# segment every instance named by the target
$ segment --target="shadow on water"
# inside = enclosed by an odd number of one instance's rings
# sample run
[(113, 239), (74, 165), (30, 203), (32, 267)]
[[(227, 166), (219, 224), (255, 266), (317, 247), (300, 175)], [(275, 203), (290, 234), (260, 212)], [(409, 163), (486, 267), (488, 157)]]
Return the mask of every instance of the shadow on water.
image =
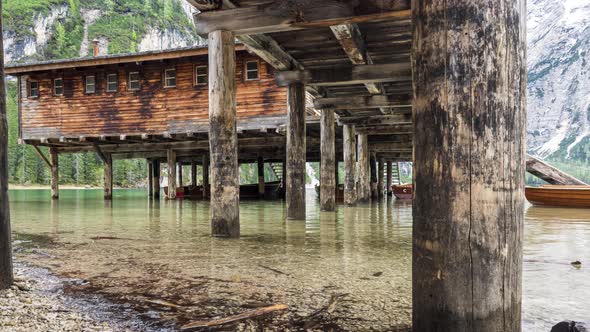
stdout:
[[(411, 319), (411, 260), (412, 202), (401, 202), (388, 198), (379, 203), (351, 207), (339, 206), (335, 213), (320, 212), (313, 190), (308, 191), (307, 221), (285, 221), (284, 202), (245, 201), (240, 204), (242, 238), (234, 240), (211, 238), (209, 234), (209, 204), (201, 201), (151, 201), (142, 190), (116, 190), (113, 202), (103, 202), (101, 190), (63, 190), (60, 202), (52, 202), (47, 191), (22, 190), (10, 192), (16, 237), (35, 244), (21, 253), (21, 259), (49, 269), (59, 276), (88, 281), (67, 285), (68, 292), (79, 295), (100, 294), (113, 301), (132, 306), (141, 317), (163, 327), (177, 327), (189, 321), (219, 318), (278, 303), (287, 304), (289, 311), (258, 319), (232, 329), (251, 330), (264, 326), (267, 330), (308, 329), (342, 331), (384, 331), (407, 330)], [(554, 210), (532, 207), (527, 210), (525, 233), (524, 300), (524, 330), (548, 331), (553, 323), (565, 319), (587, 320), (588, 310), (582, 304), (590, 295), (590, 276), (585, 267), (577, 269), (568, 264), (573, 260), (590, 261), (590, 222), (586, 211)], [(49, 256), (34, 254), (29, 249), (34, 247)]]

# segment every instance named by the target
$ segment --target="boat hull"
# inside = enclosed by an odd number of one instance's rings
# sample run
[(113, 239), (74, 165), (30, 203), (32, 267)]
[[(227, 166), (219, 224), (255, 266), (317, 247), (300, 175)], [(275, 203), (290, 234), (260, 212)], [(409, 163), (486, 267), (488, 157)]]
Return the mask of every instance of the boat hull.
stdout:
[(590, 186), (570, 186), (548, 185), (549, 186), (533, 187), (529, 187), (525, 188), (525, 195), (528, 201), (534, 205), (555, 206), (581, 208), (590, 208)]
[(409, 200), (413, 199), (413, 187), (410, 183), (406, 185), (393, 185), (392, 188), (393, 195), (398, 199), (403, 200)]

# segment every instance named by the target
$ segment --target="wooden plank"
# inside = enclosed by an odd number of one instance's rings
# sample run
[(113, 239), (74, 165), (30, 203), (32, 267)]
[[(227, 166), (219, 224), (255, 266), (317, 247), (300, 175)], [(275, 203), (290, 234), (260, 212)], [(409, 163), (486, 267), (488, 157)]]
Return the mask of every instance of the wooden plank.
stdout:
[(524, 180), (525, 172), (527, 85), (526, 54), (526, 0), (465, 0), (461, 1), (422, 0), (413, 2), (414, 126), (413, 263), (413, 331), (521, 331), (522, 273), (524, 210)]
[(412, 114), (391, 114), (393, 115), (375, 116), (371, 117), (363, 116), (357, 116), (343, 117), (339, 118), (338, 122), (342, 125), (347, 124), (353, 124), (357, 126), (372, 126), (377, 125), (381, 126), (386, 125), (412, 125)]
[(327, 98), (316, 98), (314, 102), (314, 107), (318, 109), (346, 110), (363, 109), (380, 108), (387, 107), (391, 108), (404, 107), (411, 107), (412, 103), (412, 99), (400, 99), (399, 97), (388, 95), (374, 95), (372, 96), (337, 97)]
[(357, 126), (356, 133), (363, 133), (368, 134), (372, 136), (381, 135), (405, 135), (413, 133), (413, 128), (411, 124), (405, 124), (399, 125), (372, 126)]
[[(8, 191), (8, 128), (7, 117), (6, 96), (3, 41), (0, 39), (0, 135), (0, 290), (9, 289), (13, 282), (12, 246), (9, 202)], [(2, 31), (2, 21), (0, 18), (0, 31)], [(0, 2), (0, 12), (2, 12), (2, 5)]]
[(344, 144), (343, 149), (344, 169), (345, 173), (344, 180), (344, 203), (350, 206), (355, 205), (357, 200), (356, 183), (356, 137), (354, 125), (343, 125), (343, 138)]
[(220, 237), (239, 237), (240, 233), (239, 206), (239, 179), (238, 144), (236, 122), (236, 83), (235, 74), (236, 68), (234, 46), (234, 34), (230, 31), (216, 31), (209, 33), (209, 118), (210, 127), (209, 134), (211, 166), (211, 206), (210, 210), (212, 235)]
[(527, 155), (526, 166), (526, 170), (531, 174), (551, 184), (560, 185), (588, 185), (580, 180), (566, 173), (561, 171), (554, 167), (544, 162), (537, 158)]
[(358, 15), (350, 2), (343, 2), (335, 0), (326, 0), (321, 2), (311, 1), (304, 1), (285, 3), (279, 2), (272, 4), (240, 8), (224, 10), (203, 12), (194, 15), (195, 26), (198, 34), (205, 35), (216, 30), (231, 31), (238, 35), (249, 35), (298, 30), (315, 27), (328, 27), (341, 24), (389, 20), (400, 20), (409, 18), (411, 14), (409, 10), (387, 11)]
[(288, 117), (287, 140), (286, 146), (287, 150), (286, 194), (287, 218), (297, 220), (305, 220), (305, 194), (306, 172), (306, 125), (305, 120), (306, 116), (305, 105), (305, 86), (301, 83), (294, 83), (288, 86)]
[(219, 328), (223, 326), (223, 325), (232, 324), (249, 319), (251, 319), (279, 311), (283, 311), (288, 309), (288, 305), (278, 304), (246, 312), (236, 315), (224, 318), (211, 321), (201, 321), (191, 322), (182, 326), (180, 331), (192, 331), (196, 329), (211, 328)]
[(51, 163), (41, 150), (40, 150), (38, 146), (34, 145), (32, 145), (32, 146), (35, 151), (39, 156), (50, 168), (52, 167)]
[(301, 71), (280, 71), (275, 73), (275, 77), (279, 85), (284, 86), (294, 82), (301, 82), (307, 84), (318, 86), (334, 86), (386, 82), (411, 82), (411, 72), (410, 65), (406, 63), (395, 63), (391, 64), (383, 64), (361, 65), (341, 68), (335, 67), (305, 70)]
[(357, 179), (358, 187), (357, 200), (362, 203), (367, 203), (370, 199), (370, 178), (369, 159), (369, 155), (368, 136), (365, 134), (358, 134), (357, 137), (357, 150), (358, 148), (357, 156), (358, 160), (357, 164), (357, 168), (358, 180)]
[(334, 111), (330, 110), (322, 110), (320, 123), (321, 125), (321, 153), (320, 176), (320, 209), (323, 211), (334, 211), (336, 207), (336, 191), (335, 166), (336, 162), (335, 141), (335, 120)]

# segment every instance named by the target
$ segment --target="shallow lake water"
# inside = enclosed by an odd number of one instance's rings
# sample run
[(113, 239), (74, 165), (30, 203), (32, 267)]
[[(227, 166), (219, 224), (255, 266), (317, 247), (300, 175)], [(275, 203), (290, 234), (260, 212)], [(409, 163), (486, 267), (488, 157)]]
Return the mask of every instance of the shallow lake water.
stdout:
[[(241, 238), (237, 240), (219, 239), (209, 237), (208, 203), (201, 201), (151, 201), (144, 190), (115, 190), (113, 202), (103, 202), (101, 190), (62, 190), (60, 201), (51, 201), (49, 192), (44, 190), (16, 190), (10, 192), (14, 240), (34, 243), (39, 249), (21, 253), (21, 259), (49, 269), (59, 276), (84, 280), (70, 287), (73, 293), (98, 293), (113, 301), (128, 304), (147, 319), (166, 327), (177, 327), (191, 320), (209, 320), (276, 303), (288, 304), (290, 310), (260, 322), (278, 330), (302, 328), (341, 331), (391, 331), (408, 329), (411, 318), (411, 204), (388, 199), (381, 202), (352, 208), (340, 206), (335, 213), (321, 213), (313, 190), (308, 190), (306, 222), (285, 222), (284, 205), (281, 201), (245, 201), (241, 203)], [(590, 210), (529, 207), (526, 211), (523, 322), (525, 331), (548, 331), (555, 322), (566, 319), (590, 322), (590, 307), (586, 304), (590, 295)], [(569, 264), (577, 259), (584, 264), (580, 269)]]

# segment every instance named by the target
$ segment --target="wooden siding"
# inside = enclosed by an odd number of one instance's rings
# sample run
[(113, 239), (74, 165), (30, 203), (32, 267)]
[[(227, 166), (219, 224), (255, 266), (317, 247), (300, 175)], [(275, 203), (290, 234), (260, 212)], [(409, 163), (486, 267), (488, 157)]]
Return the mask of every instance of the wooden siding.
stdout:
[[(140, 64), (132, 63), (113, 66), (96, 67), (48, 72), (37, 72), (21, 76), (21, 139), (47, 139), (64, 137), (68, 138), (150, 134), (183, 134), (189, 132), (206, 132), (208, 128), (208, 85), (195, 85), (194, 71), (196, 66), (207, 65), (207, 56), (147, 62)], [(276, 86), (272, 68), (256, 57), (244, 52), (238, 52), (236, 76), (237, 80), (237, 102), (238, 126), (247, 129), (274, 127), (285, 123), (286, 109), (286, 89)], [(259, 60), (259, 80), (244, 80), (245, 61)], [(165, 88), (163, 82), (164, 69), (177, 68), (177, 86), (173, 88)], [(139, 71), (141, 79), (141, 89), (137, 91), (128, 91), (128, 72)], [(106, 91), (106, 76), (116, 72), (118, 76), (118, 90), (114, 93)], [(96, 93), (85, 94), (84, 78), (88, 75), (96, 75)], [(63, 96), (53, 96), (53, 78), (63, 77), (64, 92)], [(39, 82), (39, 98), (28, 98), (28, 83), (31, 79)]]

